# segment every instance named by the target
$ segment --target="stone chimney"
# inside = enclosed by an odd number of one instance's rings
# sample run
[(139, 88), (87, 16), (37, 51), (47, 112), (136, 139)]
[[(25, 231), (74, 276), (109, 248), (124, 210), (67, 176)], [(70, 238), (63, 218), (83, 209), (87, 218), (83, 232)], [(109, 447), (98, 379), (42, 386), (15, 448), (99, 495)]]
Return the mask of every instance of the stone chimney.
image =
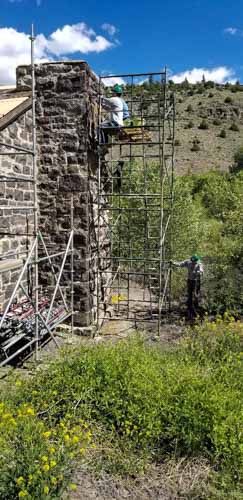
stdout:
[[(74, 243), (74, 292), (74, 320), (76, 325), (83, 327), (91, 325), (95, 320), (96, 308), (97, 216), (98, 157), (97, 132), (98, 110), (98, 80), (85, 61), (65, 61), (37, 65), (35, 70), (36, 78), (36, 111), (38, 158), (38, 186), (40, 213), (40, 228), (47, 244), (53, 253), (65, 248), (70, 230), (70, 218), (71, 194), (74, 200), (74, 226), (75, 230)], [(17, 70), (17, 90), (29, 89), (30, 83), (30, 67), (20, 66)], [(44, 272), (42, 276), (42, 285), (47, 288), (53, 283), (49, 274)]]

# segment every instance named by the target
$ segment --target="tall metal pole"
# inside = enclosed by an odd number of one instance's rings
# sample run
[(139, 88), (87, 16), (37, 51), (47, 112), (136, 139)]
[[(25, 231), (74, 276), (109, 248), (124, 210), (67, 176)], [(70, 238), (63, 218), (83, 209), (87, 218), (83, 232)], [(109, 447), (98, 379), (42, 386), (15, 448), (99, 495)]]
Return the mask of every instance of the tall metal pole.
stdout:
[(98, 127), (98, 146), (99, 150), (98, 167), (98, 182), (97, 205), (97, 209), (98, 215), (97, 213), (98, 224), (97, 233), (97, 249), (96, 270), (97, 282), (96, 286), (97, 292), (97, 315), (96, 319), (97, 325), (97, 331), (99, 330), (100, 324), (100, 284), (102, 276), (101, 273), (101, 266), (100, 243), (100, 239), (101, 221), (100, 208), (101, 186), (101, 169), (102, 165), (101, 158), (101, 120), (102, 122), (101, 115), (102, 108), (101, 105), (101, 78), (99, 78), (99, 104)]
[[(165, 151), (165, 124), (166, 102), (166, 98), (167, 70), (165, 66), (164, 75), (164, 82), (162, 79), (163, 87), (163, 97), (162, 95), (163, 103), (163, 114), (162, 131), (161, 129), (160, 110), (158, 110), (159, 118), (159, 142), (162, 144), (158, 147), (162, 148), (160, 152), (160, 232), (159, 255), (160, 260), (159, 265), (159, 295), (158, 328), (158, 335), (160, 335), (161, 325), (161, 312), (163, 300), (162, 293), (162, 274), (164, 271), (164, 263), (163, 240), (164, 211), (164, 179), (165, 171), (164, 173)], [(159, 109), (160, 107), (160, 100), (159, 102)], [(162, 133), (162, 139), (161, 136), (161, 131)]]
[(71, 245), (71, 336), (73, 336), (74, 326), (74, 197), (72, 192), (71, 199), (71, 232), (72, 236)]
[(31, 98), (32, 96), (32, 131), (33, 153), (33, 167), (34, 201), (34, 232), (36, 240), (35, 255), (34, 271), (35, 275), (35, 288), (34, 292), (35, 312), (35, 346), (36, 360), (39, 361), (39, 291), (38, 268), (39, 268), (38, 261), (38, 206), (37, 183), (37, 152), (36, 129), (36, 118), (35, 107), (36, 103), (35, 88), (35, 78), (34, 55), (34, 45), (35, 39), (34, 30), (34, 26), (32, 23), (31, 30), (31, 69), (32, 91)]

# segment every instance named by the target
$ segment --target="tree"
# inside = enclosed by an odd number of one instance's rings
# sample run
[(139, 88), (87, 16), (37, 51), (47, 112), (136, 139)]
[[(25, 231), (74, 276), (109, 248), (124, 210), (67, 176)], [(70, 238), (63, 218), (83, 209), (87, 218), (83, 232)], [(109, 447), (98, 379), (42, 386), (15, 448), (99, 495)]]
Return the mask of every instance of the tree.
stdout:
[(238, 148), (234, 155), (234, 160), (238, 169), (243, 169), (243, 146), (242, 146)]
[(154, 80), (153, 75), (149, 75), (149, 76), (148, 80), (150, 85), (154, 83)]
[(187, 78), (185, 76), (185, 78), (181, 85), (183, 87), (181, 88), (187, 89), (191, 86), (190, 85)]

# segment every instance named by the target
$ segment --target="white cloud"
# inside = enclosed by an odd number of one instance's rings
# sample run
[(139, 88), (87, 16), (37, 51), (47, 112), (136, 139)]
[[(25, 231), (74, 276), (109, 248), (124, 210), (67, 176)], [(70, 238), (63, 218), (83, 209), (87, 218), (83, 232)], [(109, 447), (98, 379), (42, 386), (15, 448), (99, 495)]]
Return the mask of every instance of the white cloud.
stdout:
[(46, 51), (58, 56), (65, 54), (69, 54), (77, 52), (83, 53), (96, 52), (101, 52), (111, 47), (112, 43), (102, 36), (96, 34), (92, 29), (87, 27), (86, 23), (79, 23), (75, 25), (67, 25), (51, 34), (49, 38), (45, 40), (46, 47)]
[(225, 29), (224, 28), (224, 33), (232, 35), (236, 35), (237, 34), (239, 30), (237, 28), (233, 27), (229, 27)]
[[(62, 59), (74, 53), (81, 54), (87, 54), (91, 52), (99, 53), (108, 49), (115, 45), (104, 37), (96, 34), (93, 29), (89, 28), (85, 23), (79, 23), (74, 25), (66, 25), (58, 29), (48, 37), (43, 34), (37, 35), (35, 43), (35, 55), (37, 63), (58, 58)], [(12, 28), (0, 28), (0, 38), (1, 42), (0, 49), (0, 84), (14, 83), (15, 79), (15, 69), (19, 64), (30, 64), (30, 44), (29, 35), (18, 31)]]
[(170, 79), (174, 81), (174, 83), (180, 83), (187, 79), (189, 83), (196, 83), (202, 81), (203, 75), (206, 81), (213, 81), (216, 83), (222, 84), (228, 81), (232, 81), (232, 77), (234, 77), (234, 70), (225, 66), (216, 67), (211, 69), (201, 68), (194, 68), (190, 70), (187, 70), (178, 74), (172, 75), (171, 74)]
[(123, 78), (114, 76), (114, 77), (107, 78), (103, 78), (102, 81), (103, 84), (108, 87), (114, 86), (116, 84), (122, 85), (126, 85), (126, 83), (124, 79)]
[(101, 27), (104, 31), (108, 31), (107, 32), (110, 36), (114, 36), (117, 31), (118, 31), (116, 27), (113, 25), (109, 23), (104, 23)]
[[(23, 1), (24, 0), (9, 0), (10, 3), (19, 3)], [(42, 0), (36, 0), (36, 5), (39, 7), (41, 4)]]

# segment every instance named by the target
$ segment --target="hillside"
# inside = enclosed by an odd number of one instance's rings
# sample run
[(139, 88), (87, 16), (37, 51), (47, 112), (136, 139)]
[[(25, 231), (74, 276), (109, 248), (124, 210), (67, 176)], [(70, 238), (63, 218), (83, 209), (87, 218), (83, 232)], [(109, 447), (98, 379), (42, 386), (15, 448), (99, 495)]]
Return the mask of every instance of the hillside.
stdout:
[[(210, 170), (216, 170), (227, 171), (233, 160), (233, 156), (236, 149), (243, 144), (243, 118), (242, 114), (243, 108), (243, 94), (240, 86), (221, 86), (217, 85), (212, 88), (207, 88), (200, 85), (191, 85), (189, 89), (184, 89), (183, 86), (177, 86), (175, 91), (177, 115), (176, 124), (176, 173), (180, 175), (190, 173), (206, 172)], [(195, 138), (198, 142), (198, 151), (192, 151)], [(204, 119), (208, 128), (201, 129), (200, 125)], [(222, 133), (223, 129), (225, 132), (225, 137), (221, 137)]]

